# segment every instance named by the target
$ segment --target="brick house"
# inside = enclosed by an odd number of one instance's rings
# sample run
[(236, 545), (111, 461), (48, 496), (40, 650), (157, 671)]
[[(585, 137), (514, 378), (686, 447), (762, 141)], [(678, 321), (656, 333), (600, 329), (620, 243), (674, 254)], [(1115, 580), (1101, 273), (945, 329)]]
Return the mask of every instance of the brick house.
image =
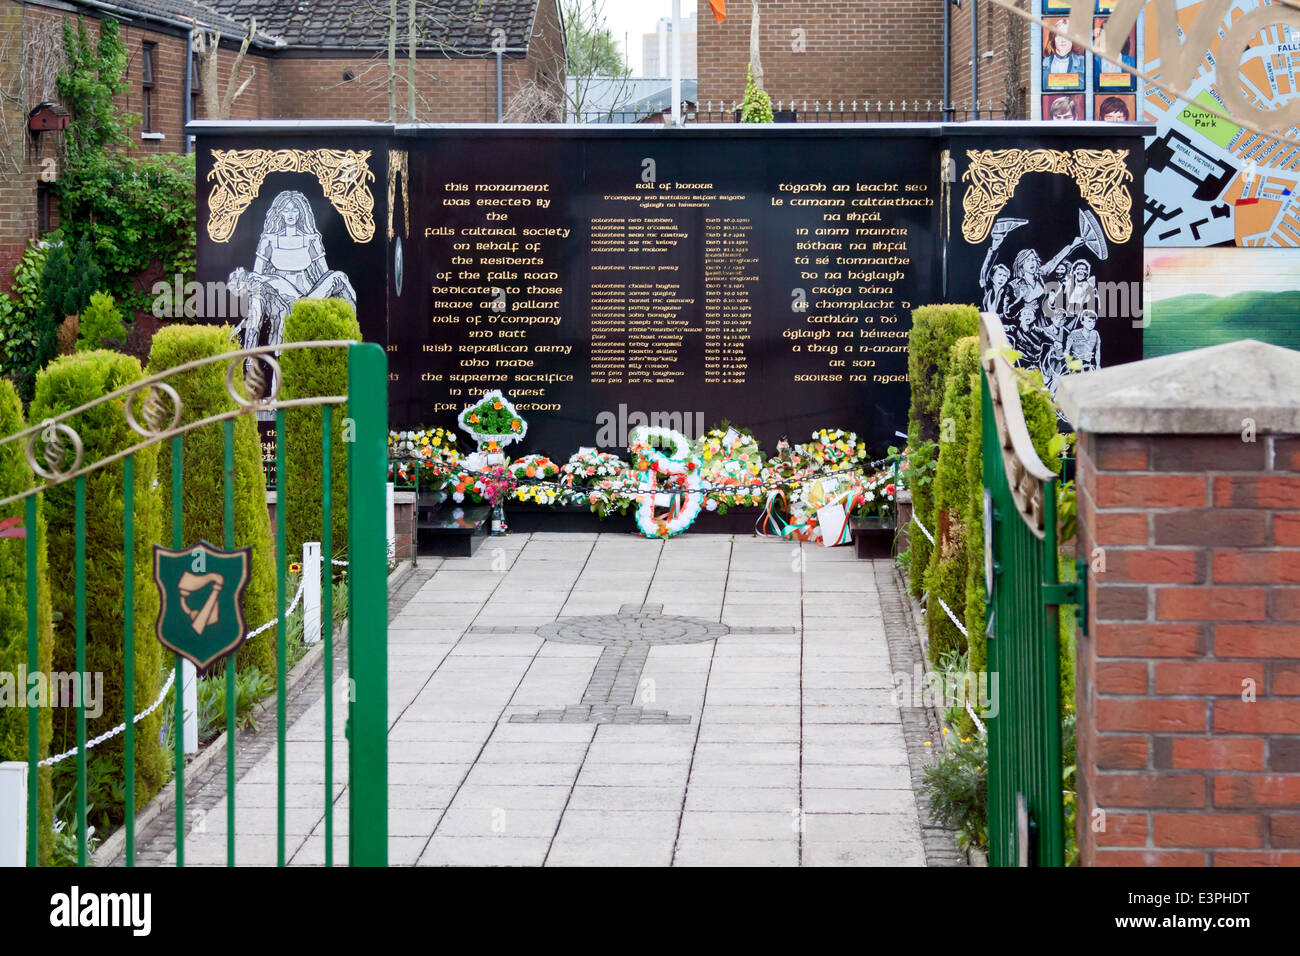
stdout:
[[(948, 102), (962, 108), (976, 100), (999, 116), (1023, 118), (1028, 89), (1029, 30), (1022, 20), (986, 0), (965, 0), (959, 5), (949, 0), (764, 0), (760, 4), (760, 51), (766, 89), (775, 102), (900, 101), (941, 104), (945, 98), (945, 2), (950, 16)], [(749, 54), (751, 2), (732, 0), (722, 25), (706, 12), (699, 19), (697, 46), (700, 102), (730, 103), (743, 97)], [(972, 62), (978, 64), (978, 76), (972, 84)]]
[[(0, 290), (9, 289), (13, 269), (29, 240), (58, 225), (58, 206), (51, 201), (62, 145), (61, 131), (29, 132), (28, 114), (41, 103), (58, 101), (54, 81), (62, 61), (62, 21), (84, 17), (94, 37), (98, 20), (109, 15), (117, 20), (128, 54), (127, 89), (117, 106), (138, 119), (130, 147), (138, 153), (189, 151), (184, 123), (207, 117), (203, 84), (192, 37), (195, 27), (220, 34), (218, 90), (222, 93), (251, 17), (258, 23), (240, 73), (251, 81), (229, 110), (231, 119), (388, 119), (386, 0), (321, 0), (302, 5), (275, 0), (116, 0), (0, 0), (0, 78), (0, 192)], [(529, 85), (561, 101), (564, 78), (564, 41), (555, 0), (420, 0), (416, 66), (416, 119), (422, 122), (494, 122), (508, 113), (515, 95)], [(399, 3), (397, 102), (399, 120), (407, 119), (406, 2)]]

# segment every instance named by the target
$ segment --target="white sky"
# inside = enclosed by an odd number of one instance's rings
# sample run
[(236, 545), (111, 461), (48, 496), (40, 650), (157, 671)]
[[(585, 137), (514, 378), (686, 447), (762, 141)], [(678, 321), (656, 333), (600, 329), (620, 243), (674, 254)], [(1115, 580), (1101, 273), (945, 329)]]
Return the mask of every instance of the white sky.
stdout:
[[(653, 32), (659, 18), (672, 15), (672, 0), (603, 0), (603, 9), (600, 0), (596, 0), (609, 28), (624, 51), (635, 75), (641, 75), (641, 37), (646, 33)], [(696, 11), (697, 0), (681, 0), (681, 14), (683, 18)], [(703, 3), (704, 9), (708, 11), (708, 3)]]

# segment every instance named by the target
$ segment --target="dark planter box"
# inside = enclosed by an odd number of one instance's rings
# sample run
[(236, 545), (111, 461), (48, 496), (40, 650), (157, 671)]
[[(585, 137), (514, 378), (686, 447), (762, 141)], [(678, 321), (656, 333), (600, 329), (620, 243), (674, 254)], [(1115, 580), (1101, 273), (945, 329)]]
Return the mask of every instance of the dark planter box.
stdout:
[(854, 545), (856, 557), (861, 559), (892, 558), (896, 526), (893, 518), (870, 517), (852, 517), (850, 523), (851, 535)]

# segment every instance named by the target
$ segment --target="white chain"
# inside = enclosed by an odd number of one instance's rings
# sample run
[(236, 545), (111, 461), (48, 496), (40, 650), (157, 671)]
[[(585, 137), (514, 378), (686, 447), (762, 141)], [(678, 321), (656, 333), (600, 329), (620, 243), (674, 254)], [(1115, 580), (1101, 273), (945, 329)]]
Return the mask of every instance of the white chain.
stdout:
[(918, 527), (933, 546), (935, 544), (935, 540), (932, 534), (926, 528), (914, 511), (912, 515), (912, 520)]
[(969, 634), (967, 630), (963, 625), (956, 617), (953, 612), (943, 600), (943, 599), (936, 594), (936, 598), (950, 619), (963, 635), (969, 640)]
[(980, 733), (986, 732), (986, 727), (980, 720), (971, 706), (969, 699), (965, 700), (965, 708)]
[[(165, 684), (155, 702), (146, 710), (134, 716), (133, 723), (138, 722), (153, 713), (163, 702), (174, 682), (177, 671), (173, 668), (169, 673)], [(87, 742), (85, 747), (87, 751), (125, 731), (126, 725), (124, 721), (112, 729)], [(61, 754), (39, 761), (38, 766), (50, 766), (78, 753), (78, 748), (74, 748)], [(285, 613), (286, 617), (293, 613), (304, 592), (305, 579), (299, 583), (298, 590)], [(278, 617), (267, 622), (253, 631), (249, 632), (246, 639), (252, 639), (277, 624)]]

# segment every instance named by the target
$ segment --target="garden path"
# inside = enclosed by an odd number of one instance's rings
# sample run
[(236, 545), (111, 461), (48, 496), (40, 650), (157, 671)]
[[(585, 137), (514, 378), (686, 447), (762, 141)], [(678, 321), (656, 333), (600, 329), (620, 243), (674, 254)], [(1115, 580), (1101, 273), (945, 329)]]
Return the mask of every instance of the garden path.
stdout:
[[(883, 610), (900, 604), (890, 562), (855, 561), (852, 549), (695, 533), (660, 543), (629, 535), (530, 534), (492, 539), (471, 559), (423, 559), (408, 600), (392, 616), (389, 638), (390, 744), (390, 863), (425, 865), (925, 865), (926, 855), (900, 710), (892, 696), (890, 647)], [(291, 865), (323, 863), (323, 702), (318, 700), (293, 722), (288, 735), (288, 843)], [(239, 863), (274, 863), (276, 753), (271, 749), (237, 783)], [(342, 730), (347, 681), (336, 682), (335, 861), (346, 861), (347, 765)], [(224, 795), (187, 839), (186, 865), (225, 863)]]

